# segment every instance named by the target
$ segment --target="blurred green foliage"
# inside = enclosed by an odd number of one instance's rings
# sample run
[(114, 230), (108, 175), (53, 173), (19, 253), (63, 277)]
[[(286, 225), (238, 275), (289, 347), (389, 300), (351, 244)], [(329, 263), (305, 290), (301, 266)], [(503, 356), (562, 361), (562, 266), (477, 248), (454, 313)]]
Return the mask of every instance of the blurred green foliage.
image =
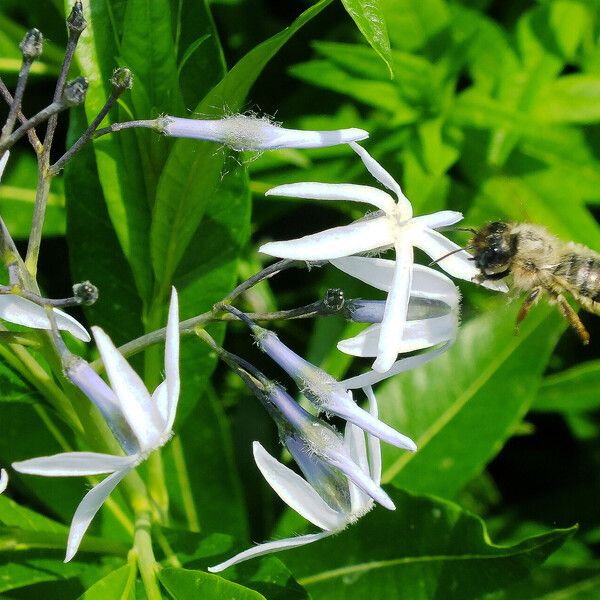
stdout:
[[(416, 439), (421, 451), (412, 456), (385, 447), (383, 473), (399, 509), (393, 514), (379, 508), (350, 530), (316, 545), (245, 564), (223, 574), (231, 582), (203, 571), (209, 565), (256, 540), (302, 532), (307, 523), (285, 510), (258, 475), (249, 450), (257, 438), (273, 453), (280, 452), (271, 422), (242, 386), (198, 341), (185, 340), (182, 351), (183, 394), (175, 439), (164, 454), (171, 505), (169, 526), (160, 532), (165, 598), (363, 598), (598, 598), (600, 594), (600, 320), (582, 313), (593, 342), (583, 349), (552, 307), (536, 306), (516, 338), (512, 333), (515, 302), (463, 282), (463, 324), (454, 349), (424, 368), (398, 376), (376, 388), (384, 420)], [(110, 122), (169, 114), (204, 117), (259, 109), (294, 128), (362, 127), (372, 133), (366, 147), (400, 181), (417, 214), (448, 208), (465, 212), (465, 224), (476, 227), (493, 218), (544, 224), (554, 235), (600, 249), (600, 2), (594, 0), (493, 1), (489, 0), (323, 0), (313, 4), (255, 0), (87, 0), (88, 23), (73, 68), (91, 80), (85, 106), (61, 122), (62, 143), (71, 144), (106, 101), (112, 69), (128, 65), (136, 82), (109, 117)], [(263, 197), (265, 189), (285, 181), (372, 182), (354, 153), (343, 147), (305, 151), (284, 150), (258, 156), (238, 156), (208, 143), (164, 138), (146, 130), (130, 130), (98, 139), (71, 162), (51, 194), (39, 276), (49, 295), (66, 296), (70, 282), (90, 278), (102, 292), (98, 303), (84, 312), (89, 323), (101, 325), (119, 344), (163, 324), (170, 285), (180, 291), (183, 319), (203, 312), (267, 261), (254, 250), (258, 242), (297, 237), (363, 215), (356, 205), (322, 205)], [(0, 594), (7, 598), (142, 598), (144, 592), (126, 555), (131, 533), (107, 506), (98, 517), (75, 562), (62, 565), (67, 523), (85, 488), (81, 481), (11, 477), (10, 499), (0, 496)], [(0, 364), (0, 464), (77, 444), (15, 364)], [(60, 1), (29, 3), (5, 0), (0, 7), (0, 76), (13, 87), (20, 59), (17, 44), (27, 27), (39, 27), (49, 41), (29, 83), (23, 110), (30, 115), (48, 102), (62, 58), (65, 7)], [(376, 297), (375, 291), (329, 268), (283, 275), (244, 296), (244, 309), (288, 308), (314, 301), (329, 287), (342, 287), (348, 296)], [(278, 329), (284, 341), (340, 378), (364, 368), (335, 350), (335, 342), (355, 327), (331, 317), (313, 324), (286, 322)], [(36, 165), (25, 143), (14, 151), (0, 189), (0, 212), (20, 244), (27, 236), (36, 188)], [(231, 326), (226, 345), (278, 378), (282, 375), (255, 352), (244, 330)], [(148, 352), (139, 370), (159, 372), (160, 355)], [(165, 549), (169, 544), (183, 568), (174, 568)], [(118, 492), (114, 504), (131, 517)], [(222, 341), (225, 328), (215, 326), (213, 334)]]

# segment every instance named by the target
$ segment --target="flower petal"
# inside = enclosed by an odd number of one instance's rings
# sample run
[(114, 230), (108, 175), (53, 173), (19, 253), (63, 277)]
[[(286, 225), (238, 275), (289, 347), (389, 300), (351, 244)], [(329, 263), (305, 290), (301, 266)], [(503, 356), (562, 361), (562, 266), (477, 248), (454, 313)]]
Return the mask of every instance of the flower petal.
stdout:
[(303, 260), (325, 260), (337, 258), (386, 246), (393, 243), (390, 230), (386, 219), (382, 217), (361, 219), (348, 225), (334, 228), (293, 240), (267, 243), (260, 247), (259, 251), (276, 257)]
[[(469, 281), (473, 281), (480, 273), (473, 261), (471, 256), (466, 250), (452, 254), (442, 259), (442, 257), (461, 248), (461, 247), (448, 239), (440, 233), (434, 230), (427, 228), (422, 228), (412, 235), (414, 245), (430, 256), (443, 269), (451, 275)], [(507, 292), (508, 288), (504, 282), (500, 281), (487, 281), (480, 285), (487, 288), (498, 291)]]
[(180, 345), (179, 322), (179, 312), (178, 297), (176, 289), (173, 286), (172, 290), (166, 334), (165, 349), (165, 369), (167, 389), (167, 405), (165, 431), (171, 431), (175, 419), (180, 391), (179, 358)]
[(10, 151), (5, 151), (1, 157), (0, 158), (0, 181), (1, 179), (4, 171), (8, 160), (10, 155)]
[(463, 218), (463, 213), (457, 211), (445, 210), (429, 214), (415, 217), (411, 220), (419, 225), (435, 229), (441, 227), (450, 226), (462, 220)]
[(365, 149), (355, 142), (349, 144), (360, 157), (368, 171), (372, 174), (371, 175), (386, 187), (395, 193), (402, 210), (403, 218), (408, 219), (412, 217), (412, 205), (408, 199), (401, 190), (400, 186), (396, 181)]
[(92, 520), (108, 496), (131, 469), (132, 465), (119, 471), (116, 471), (90, 490), (85, 496), (77, 508), (72, 520), (67, 545), (66, 555), (64, 562), (69, 562), (74, 556), (78, 549), (82, 539)]
[(208, 571), (212, 573), (218, 573), (232, 566), (256, 557), (263, 556), (278, 551), (302, 546), (319, 540), (334, 534), (337, 531), (325, 531), (314, 534), (310, 534), (263, 543), (244, 551), (225, 561), (212, 567), (208, 567)]
[(253, 453), (257, 466), (269, 484), (285, 503), (313, 524), (325, 530), (333, 530), (339, 528), (343, 522), (344, 516), (331, 508), (310, 485), (307, 481), (271, 456), (262, 446), (259, 442), (255, 441), (253, 445)]
[(445, 352), (451, 347), (455, 340), (453, 339), (437, 349), (428, 351), (418, 355), (400, 359), (393, 364), (389, 371), (382, 373), (376, 372), (372, 370), (362, 374), (345, 380), (341, 382), (347, 389), (355, 389), (364, 387), (369, 385), (373, 385), (394, 375), (417, 368), (433, 360)]
[[(2, 494), (6, 489), (8, 484), (9, 478), (8, 480), (8, 475), (5, 469), (0, 469), (0, 494)], [(2, 164), (0, 162), (0, 168), (2, 168)]]
[[(52, 330), (52, 326), (44, 308), (27, 299), (15, 294), (2, 294), (0, 297), (0, 319), (16, 324), (36, 329)], [(80, 340), (87, 342), (91, 339), (89, 334), (81, 324), (69, 315), (57, 309), (54, 309), (56, 319), (57, 327), (61, 330), (67, 331)]]
[(346, 452), (341, 452), (337, 450), (332, 450), (324, 454), (331, 464), (341, 470), (348, 478), (353, 483), (364, 492), (380, 504), (389, 510), (395, 510), (395, 506), (391, 499), (383, 489), (377, 484), (348, 456)]
[(308, 199), (334, 201), (350, 201), (370, 204), (386, 212), (391, 212), (395, 206), (393, 198), (386, 192), (369, 186), (352, 184), (332, 184), (313, 182), (300, 182), (302, 183), (286, 184), (275, 187), (265, 192), (265, 196), (275, 196), (294, 197)]
[[(379, 485), (381, 484), (382, 466), (381, 450), (379, 438), (370, 434), (367, 434), (367, 441), (369, 452), (370, 475), (372, 480)], [(365, 386), (363, 390), (368, 399), (369, 405), (369, 412), (374, 418), (378, 418), (378, 408), (377, 401), (371, 386)]]
[(16, 462), (11, 465), (15, 470), (21, 473), (51, 477), (68, 476), (83, 476), (110, 473), (132, 466), (137, 459), (136, 455), (130, 456), (120, 456), (89, 452), (68, 452)]
[(106, 333), (98, 327), (93, 327), (92, 330), (111, 385), (122, 407), (122, 412), (129, 425), (137, 438), (142, 451), (154, 449), (164, 430), (160, 414), (145, 386), (141, 379), (116, 348)]
[[(365, 473), (369, 474), (369, 466), (363, 430), (349, 422), (346, 424), (344, 437), (346, 446), (349, 454), (354, 461), (362, 468)], [(350, 481), (349, 487), (351, 503), (351, 511), (355, 514), (362, 512), (372, 502), (371, 498)]]
[[(396, 350), (398, 354), (411, 352), (431, 347), (454, 338), (458, 327), (458, 313), (454, 311), (443, 316), (407, 321), (401, 339), (396, 341)], [(367, 328), (355, 336), (338, 342), (337, 347), (340, 351), (353, 356), (366, 357), (372, 357), (378, 355), (381, 325), (376, 324)]]
[(360, 429), (378, 437), (384, 441), (397, 447), (414, 451), (416, 447), (413, 441), (378, 419), (374, 418), (370, 413), (364, 410), (357, 405), (349, 393), (346, 402), (336, 401), (327, 406), (327, 410), (338, 416), (343, 418), (359, 427)]
[[(380, 290), (389, 291), (391, 287), (395, 268), (395, 260), (356, 256), (349, 256), (330, 260), (331, 264), (346, 273)], [(411, 296), (441, 300), (453, 306), (458, 303), (458, 294), (456, 286), (447, 276), (426, 266), (414, 264), (411, 288)]]
[(275, 127), (270, 140), (263, 145), (263, 149), (296, 148), (314, 148), (327, 147), (366, 139), (370, 135), (365, 130), (358, 128), (352, 128), (336, 130), (322, 131), (317, 131), (290, 129), (279, 127)]
[(391, 367), (397, 356), (397, 350), (398, 340), (401, 340), (406, 323), (412, 278), (413, 262), (413, 250), (411, 245), (407, 243), (401, 243), (395, 245), (396, 251), (396, 261), (393, 281), (386, 302), (379, 340), (377, 358), (373, 365), (373, 369), (380, 372), (385, 372)]

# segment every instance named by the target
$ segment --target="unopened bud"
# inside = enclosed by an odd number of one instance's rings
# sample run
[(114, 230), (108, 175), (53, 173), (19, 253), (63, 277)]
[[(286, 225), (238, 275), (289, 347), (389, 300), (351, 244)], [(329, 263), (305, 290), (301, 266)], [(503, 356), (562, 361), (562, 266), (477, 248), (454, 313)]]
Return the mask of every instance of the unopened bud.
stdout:
[(34, 28), (26, 33), (19, 46), (21, 50), (24, 60), (32, 61), (39, 57), (42, 53), (43, 45), (43, 35), (38, 29)]
[(63, 93), (63, 101), (70, 106), (75, 106), (83, 103), (88, 89), (88, 83), (86, 77), (79, 77), (66, 84)]
[(342, 309), (344, 305), (345, 301), (344, 294), (343, 290), (336, 288), (331, 288), (326, 291), (323, 301), (324, 307), (332, 312), (336, 312)]
[(82, 305), (88, 306), (93, 304), (97, 301), (99, 293), (97, 287), (87, 280), (83, 282), (74, 284), (72, 289), (75, 297), (79, 300)]
[(126, 90), (131, 89), (133, 85), (133, 77), (130, 69), (125, 67), (121, 67), (114, 70), (111, 80), (111, 84), (114, 91), (118, 92), (122, 92)]
[(81, 1), (77, 0), (73, 6), (73, 8), (66, 21), (67, 26), (70, 31), (80, 33), (87, 27), (87, 23), (84, 17), (83, 6)]

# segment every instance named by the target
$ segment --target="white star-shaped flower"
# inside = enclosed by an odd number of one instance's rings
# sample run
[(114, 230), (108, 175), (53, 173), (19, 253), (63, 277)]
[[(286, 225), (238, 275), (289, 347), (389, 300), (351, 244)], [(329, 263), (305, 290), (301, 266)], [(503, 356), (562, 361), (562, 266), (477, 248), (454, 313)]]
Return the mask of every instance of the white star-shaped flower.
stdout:
[[(375, 371), (386, 372), (391, 368), (397, 356), (397, 345), (403, 334), (406, 325), (409, 299), (413, 276), (413, 251), (415, 247), (423, 251), (452, 276), (471, 281), (480, 273), (466, 252), (458, 252), (460, 247), (443, 236), (436, 229), (452, 225), (462, 220), (462, 213), (447, 210), (421, 216), (413, 216), (412, 205), (391, 175), (358, 144), (350, 143), (351, 147), (358, 153), (369, 172), (382, 184), (394, 193), (395, 199), (385, 191), (368, 186), (351, 184), (330, 184), (311, 182), (282, 185), (268, 191), (266, 195), (272, 195), (320, 200), (332, 200), (362, 202), (376, 207), (378, 211), (348, 225), (334, 228), (297, 239), (264, 244), (259, 250), (276, 257), (310, 261), (338, 259), (361, 253), (394, 247), (396, 256), (393, 277), (389, 290), (378, 341), (377, 358), (373, 365)], [(500, 282), (487, 281), (483, 285), (492, 289), (507, 291), (506, 285)]]
[[(303, 546), (340, 532), (371, 510), (373, 506), (373, 499), (353, 482), (295, 438), (291, 437), (284, 441), (306, 478), (302, 477), (275, 459), (255, 440), (253, 450), (256, 464), (267, 481), (285, 503), (321, 530), (321, 532), (264, 543), (244, 551), (226, 561), (208, 569), (212, 572), (219, 572), (244, 561), (278, 551)], [(351, 423), (347, 423), (344, 438), (345, 450), (357, 469), (377, 487), (381, 482), (381, 454), (379, 438), (369, 434), (365, 435), (362, 429)], [(372, 417), (377, 420), (378, 413), (376, 399), (371, 388), (365, 388)]]
[(69, 534), (65, 562), (70, 561), (78, 550), (81, 540), (93, 518), (110, 493), (125, 476), (148, 457), (153, 451), (167, 443), (172, 436), (172, 429), (176, 413), (180, 388), (179, 365), (179, 326), (177, 293), (173, 288), (169, 312), (165, 345), (165, 379), (151, 395), (138, 375), (116, 348), (106, 333), (97, 327), (93, 328), (94, 336), (110, 382), (109, 387), (83, 359), (75, 358), (65, 368), (66, 374), (99, 408), (126, 454), (122, 456), (89, 452), (69, 452), (17, 462), (12, 465), (15, 470), (22, 473), (52, 477), (65, 476), (86, 476), (109, 474), (104, 480), (89, 491), (79, 505), (74, 515)]

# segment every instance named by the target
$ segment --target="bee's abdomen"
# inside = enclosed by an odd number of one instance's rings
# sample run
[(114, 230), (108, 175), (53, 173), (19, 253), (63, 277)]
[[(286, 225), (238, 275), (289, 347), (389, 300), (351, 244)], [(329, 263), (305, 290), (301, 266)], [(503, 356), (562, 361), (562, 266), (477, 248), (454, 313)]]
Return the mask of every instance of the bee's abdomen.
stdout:
[(600, 255), (589, 253), (582, 253), (574, 252), (563, 255), (559, 263), (553, 270), (554, 274), (561, 280), (563, 284), (578, 301), (587, 309), (593, 312), (600, 312)]

